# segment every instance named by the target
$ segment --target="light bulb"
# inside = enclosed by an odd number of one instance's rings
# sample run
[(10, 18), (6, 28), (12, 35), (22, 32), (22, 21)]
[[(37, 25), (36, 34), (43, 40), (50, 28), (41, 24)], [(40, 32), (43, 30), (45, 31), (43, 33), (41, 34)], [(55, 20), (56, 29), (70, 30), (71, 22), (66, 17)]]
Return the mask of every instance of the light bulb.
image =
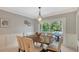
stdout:
[(38, 21), (41, 21), (43, 19), (40, 17), (39, 16)]

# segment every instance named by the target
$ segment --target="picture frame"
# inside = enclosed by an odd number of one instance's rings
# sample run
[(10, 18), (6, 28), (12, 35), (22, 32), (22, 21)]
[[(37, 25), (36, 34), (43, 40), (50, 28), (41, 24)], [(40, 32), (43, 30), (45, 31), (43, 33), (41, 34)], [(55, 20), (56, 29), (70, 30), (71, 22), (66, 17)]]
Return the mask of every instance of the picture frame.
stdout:
[(8, 26), (8, 20), (6, 19), (0, 19), (0, 27), (3, 28), (7, 28)]
[(28, 26), (31, 26), (31, 23), (29, 22), (30, 21), (24, 20), (24, 24)]

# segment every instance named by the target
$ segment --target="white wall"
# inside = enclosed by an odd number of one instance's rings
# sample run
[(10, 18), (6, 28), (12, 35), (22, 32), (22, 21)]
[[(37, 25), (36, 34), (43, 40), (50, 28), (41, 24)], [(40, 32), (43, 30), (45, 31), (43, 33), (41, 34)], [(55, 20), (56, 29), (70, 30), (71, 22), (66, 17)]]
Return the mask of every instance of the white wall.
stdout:
[(11, 47), (15, 47), (13, 46), (17, 47), (18, 46), (17, 43), (16, 38), (16, 34), (0, 34), (0, 49)]
[(27, 32), (27, 28), (25, 24), (24, 25), (24, 20), (26, 20), (30, 22), (32, 26), (31, 25), (32, 29), (31, 27), (33, 33), (34, 31), (34, 21), (32, 19), (19, 15), (7, 12), (0, 10), (0, 19), (7, 19), (8, 21), (8, 28), (0, 28), (0, 48), (9, 47), (13, 46), (17, 46), (16, 40), (16, 36), (17, 34), (21, 34), (22, 35), (24, 31), (24, 34), (28, 33)]
[[(25, 31), (26, 27), (25, 28), (24, 20), (29, 20), (27, 21), (31, 22), (31, 23), (33, 27), (33, 21), (31, 19), (18, 15), (7, 12), (0, 10), (0, 18), (3, 19), (7, 19), (8, 21), (8, 25), (9, 23), (8, 28), (0, 28), (0, 34), (4, 34), (15, 33), (23, 33), (21, 32)], [(18, 29), (19, 29), (19, 30), (18, 31)]]
[(76, 27), (77, 39), (77, 47), (78, 47), (77, 51), (79, 51), (79, 8), (78, 8), (76, 16)]
[(68, 14), (66, 16), (66, 31), (65, 35), (66, 35), (65, 45), (68, 47), (72, 48), (77, 51), (77, 39), (76, 26), (76, 12)]
[(77, 29), (76, 27), (77, 30), (77, 34), (78, 38), (79, 41), (79, 10), (78, 8), (77, 17), (77, 22), (76, 20), (77, 24), (76, 23), (77, 27), (76, 25)]
[(39, 30), (39, 23), (37, 19), (35, 19), (34, 22), (34, 32), (38, 32)]

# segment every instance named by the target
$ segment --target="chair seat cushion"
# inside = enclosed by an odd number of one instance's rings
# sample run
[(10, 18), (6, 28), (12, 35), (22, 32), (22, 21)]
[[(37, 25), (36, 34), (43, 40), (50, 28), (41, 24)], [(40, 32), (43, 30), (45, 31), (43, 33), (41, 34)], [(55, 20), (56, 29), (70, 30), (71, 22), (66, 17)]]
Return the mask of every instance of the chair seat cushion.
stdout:
[(42, 44), (38, 42), (34, 42), (34, 46), (39, 48), (41, 45)]
[(54, 48), (58, 48), (58, 46), (59, 42), (53, 41), (53, 43), (51, 43), (50, 42), (49, 47)]

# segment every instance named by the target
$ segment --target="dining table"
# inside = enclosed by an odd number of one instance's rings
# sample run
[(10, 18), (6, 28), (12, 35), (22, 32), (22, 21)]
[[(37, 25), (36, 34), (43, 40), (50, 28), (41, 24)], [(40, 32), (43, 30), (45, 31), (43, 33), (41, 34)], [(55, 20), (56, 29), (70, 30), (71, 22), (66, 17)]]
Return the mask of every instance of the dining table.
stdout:
[[(50, 43), (50, 41), (48, 42), (47, 43), (48, 39), (49, 41), (51, 37), (50, 36), (41, 36), (45, 38), (44, 39), (44, 41), (40, 41), (39, 37), (37, 37), (33, 35), (29, 36), (27, 36), (33, 39), (33, 42), (37, 42), (41, 43), (41, 46), (39, 46), (43, 49), (39, 52), (48, 52), (47, 46), (48, 47)], [(46, 40), (45, 42), (46, 38), (46, 37), (48, 37), (50, 38), (47, 38), (47, 42)]]

